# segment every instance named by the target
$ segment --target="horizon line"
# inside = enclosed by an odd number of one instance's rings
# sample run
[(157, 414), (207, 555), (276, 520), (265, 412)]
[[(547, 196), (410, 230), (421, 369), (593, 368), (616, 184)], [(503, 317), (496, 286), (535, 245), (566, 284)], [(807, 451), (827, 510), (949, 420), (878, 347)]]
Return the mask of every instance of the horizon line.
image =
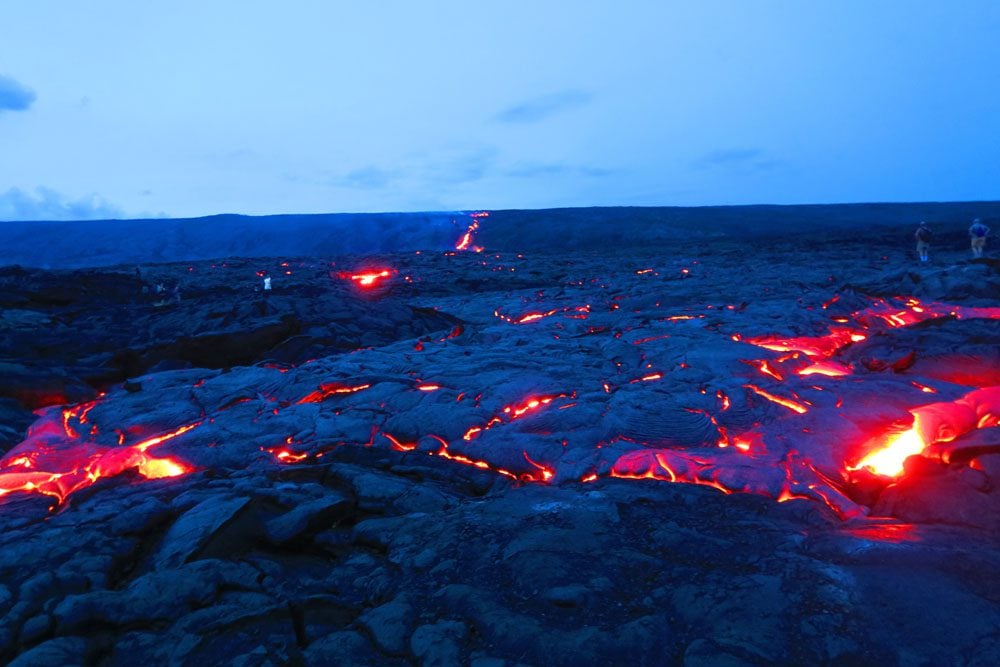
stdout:
[(559, 206), (532, 208), (487, 208), (393, 211), (335, 211), (268, 213), (246, 213), (222, 212), (188, 216), (125, 217), (119, 218), (65, 219), (0, 220), (0, 224), (21, 223), (74, 223), (164, 221), (179, 221), (221, 217), (235, 217), (256, 218), (302, 216), (345, 216), (354, 215), (367, 216), (404, 215), (462, 215), (480, 211), (492, 213), (514, 212), (586, 210), (599, 209), (679, 209), (683, 210), (702, 209), (827, 207), (836, 206), (892, 206), (978, 204), (1000, 204), (1000, 199), (982, 199), (978, 200), (872, 201), (797, 203), (792, 204), (770, 203), (710, 204), (688, 205), (617, 205)]

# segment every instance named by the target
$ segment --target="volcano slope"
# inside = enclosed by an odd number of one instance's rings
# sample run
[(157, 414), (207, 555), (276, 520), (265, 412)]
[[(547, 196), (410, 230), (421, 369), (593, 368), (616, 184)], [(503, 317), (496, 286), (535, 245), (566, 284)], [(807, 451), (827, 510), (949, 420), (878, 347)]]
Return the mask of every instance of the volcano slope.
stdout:
[[(195, 263), (72, 271), (3, 270), (3, 455), (0, 459), (0, 652), (12, 664), (439, 664), (948, 664), (993, 665), (1000, 657), (1000, 312), (1000, 263), (943, 253), (922, 267), (898, 244), (903, 232), (861, 242), (845, 237), (683, 244), (637, 252), (491, 253), (459, 238), (460, 250), (349, 258), (230, 259)], [(141, 289), (181, 281), (179, 300)], [(273, 293), (254, 291), (264, 271), (273, 277)]]

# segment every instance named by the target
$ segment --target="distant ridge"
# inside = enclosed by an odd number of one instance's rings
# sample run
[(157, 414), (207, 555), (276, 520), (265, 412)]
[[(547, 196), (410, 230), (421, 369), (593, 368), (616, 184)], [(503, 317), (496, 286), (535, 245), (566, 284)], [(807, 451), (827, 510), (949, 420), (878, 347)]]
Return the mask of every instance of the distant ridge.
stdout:
[[(332, 256), (451, 249), (473, 221), (468, 212), (431, 212), (423, 213), (363, 213), (255, 215), (223, 214), (195, 218), (121, 220), (0, 222), (0, 265), (16, 264), (48, 268), (73, 268), (120, 264), (198, 260), (237, 256)], [(1000, 201), (969, 202), (887, 203), (678, 207), (605, 207), (491, 211), (477, 232), (476, 244), (498, 251), (557, 251), (564, 248), (601, 250), (611, 244), (629, 247), (666, 245), (679, 240), (738, 235), (748, 237), (819, 233), (863, 233), (877, 229), (912, 226), (925, 219), (940, 233), (964, 231), (972, 218), (1000, 219)]]

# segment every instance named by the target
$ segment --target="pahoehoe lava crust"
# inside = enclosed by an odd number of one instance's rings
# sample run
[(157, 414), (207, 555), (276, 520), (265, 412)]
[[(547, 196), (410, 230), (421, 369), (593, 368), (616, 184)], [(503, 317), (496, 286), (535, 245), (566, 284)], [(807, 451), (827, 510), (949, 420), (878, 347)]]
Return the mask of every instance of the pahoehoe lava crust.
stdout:
[[(994, 664), (999, 655), (1000, 500), (1000, 308), (986, 290), (998, 287), (993, 263), (940, 254), (939, 263), (903, 269), (911, 260), (887, 230), (867, 239), (816, 235), (807, 249), (794, 237), (770, 237), (747, 255), (745, 239), (719, 235), (709, 248), (665, 231), (643, 246), (647, 218), (619, 232), (622, 249), (594, 250), (585, 229), (566, 237), (581, 250), (512, 246), (516, 215), (479, 213), (431, 222), (448, 249), (363, 256), (235, 258), (73, 270), (0, 269), (0, 446), (0, 657), (15, 664), (123, 663), (368, 664)], [(552, 228), (532, 229), (523, 240), (551, 238), (565, 213), (556, 212)]]

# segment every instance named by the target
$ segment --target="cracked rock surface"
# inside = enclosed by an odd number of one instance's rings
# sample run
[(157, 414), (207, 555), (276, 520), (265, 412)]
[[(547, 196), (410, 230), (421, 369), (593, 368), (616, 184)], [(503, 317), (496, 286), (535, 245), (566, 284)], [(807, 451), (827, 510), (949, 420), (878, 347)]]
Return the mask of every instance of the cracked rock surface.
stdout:
[[(148, 664), (703, 665), (827, 664), (995, 665), (1000, 657), (1000, 441), (992, 404), (998, 369), (1000, 264), (944, 253), (930, 266), (914, 266), (896, 233), (871, 239), (773, 239), (748, 254), (744, 243), (684, 244), (620, 253), (411, 253), (370, 257), (231, 259), (189, 263), (72, 271), (0, 269), (4, 333), (0, 367), (0, 657), (9, 664)], [(848, 469), (883, 431), (927, 423), (940, 414), (923, 455), (909, 458), (901, 475), (888, 477)], [(389, 278), (367, 290), (340, 273), (390, 267)], [(181, 281), (181, 300), (159, 298), (141, 287)], [(273, 294), (256, 293), (260, 270), (274, 276)], [(836, 375), (799, 373), (822, 360)]]

